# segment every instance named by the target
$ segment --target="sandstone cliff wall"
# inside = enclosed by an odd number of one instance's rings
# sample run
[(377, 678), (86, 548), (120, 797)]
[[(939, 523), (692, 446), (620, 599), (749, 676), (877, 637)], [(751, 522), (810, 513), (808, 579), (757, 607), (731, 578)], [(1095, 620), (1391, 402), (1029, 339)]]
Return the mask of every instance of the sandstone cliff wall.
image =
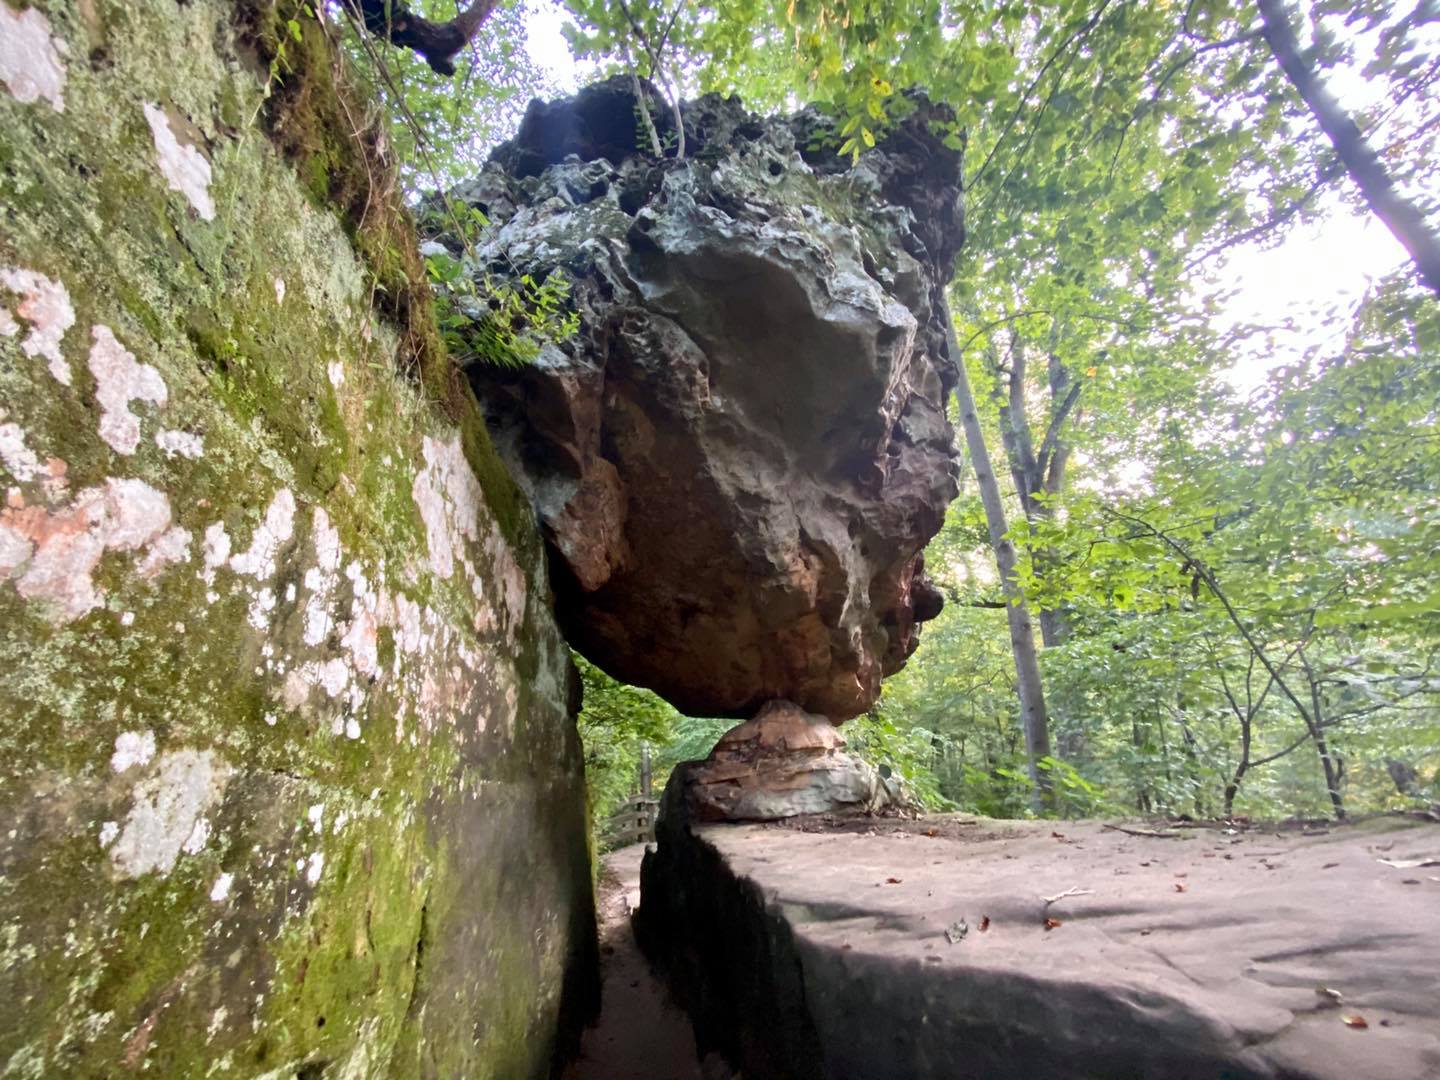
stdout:
[(5, 1076), (540, 1076), (588, 997), (594, 950), (580, 752), (573, 725), (569, 656), (552, 620), (541, 545), (523, 500), (496, 459), (464, 383), (450, 375), (420, 294), (413, 238), (320, 26), (295, 5), (156, 0), (45, 0), (21, 10), (0, 2), (0, 773), (0, 1066)]

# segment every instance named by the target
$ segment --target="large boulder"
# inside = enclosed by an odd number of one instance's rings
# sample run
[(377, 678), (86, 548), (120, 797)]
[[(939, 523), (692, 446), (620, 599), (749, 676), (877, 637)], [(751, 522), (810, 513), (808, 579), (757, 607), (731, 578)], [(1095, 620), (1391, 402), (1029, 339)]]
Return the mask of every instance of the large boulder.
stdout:
[[(650, 687), (689, 713), (746, 717), (777, 697), (840, 722), (865, 710), (916, 645), (916, 623), (939, 612), (940, 596), (924, 577), (920, 553), (958, 489), (953, 432), (942, 407), (949, 380), (940, 295), (961, 241), (960, 156), (935, 133), (941, 119), (925, 102), (857, 165), (835, 155), (836, 135), (814, 114), (762, 120), (713, 95), (683, 107), (688, 157), (657, 159), (636, 147), (642, 131), (628, 84), (611, 79), (560, 103), (533, 105), (521, 130), (457, 196), (487, 214), (492, 226), (467, 264), (476, 275), (540, 279), (558, 266), (571, 277), (580, 333), (519, 370), (477, 364), (468, 369), (497, 445), (533, 500), (551, 549), (561, 622), (574, 646), (617, 678)], [(674, 141), (668, 112), (650, 103), (663, 140)]]

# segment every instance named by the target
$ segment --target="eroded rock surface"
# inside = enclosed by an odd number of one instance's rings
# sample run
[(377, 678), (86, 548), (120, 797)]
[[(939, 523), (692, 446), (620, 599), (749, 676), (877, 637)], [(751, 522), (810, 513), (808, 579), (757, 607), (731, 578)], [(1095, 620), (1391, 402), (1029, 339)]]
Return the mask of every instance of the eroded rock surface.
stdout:
[(681, 814), (695, 822), (776, 820), (801, 815), (874, 809), (888, 801), (888, 795), (874, 769), (862, 760), (844, 752), (845, 738), (826, 718), (804, 712), (790, 702), (769, 702), (754, 718), (726, 732), (705, 760), (682, 763), (673, 771), (665, 793), (665, 814)]
[(1440, 855), (1440, 828), (1389, 819), (1321, 833), (1187, 829), (1172, 837), (1132, 836), (1088, 822), (999, 822), (946, 816), (903, 822), (698, 826), (662, 819), (657, 852), (646, 856), (636, 933), (695, 1022), (699, 1052), (721, 1051), (748, 1080), (1002, 1080), (1007, 1077), (1298, 1080), (1407, 1080), (1440, 1075), (1440, 947), (1431, 925), (1440, 885), (1427, 861)]
[[(635, 104), (625, 83), (611, 80), (562, 103), (533, 106), (519, 135), (457, 196), (484, 211), (493, 223), (478, 256), (495, 275), (542, 277), (557, 266), (571, 276), (580, 334), (521, 372), (474, 366), (470, 372), (497, 444), (533, 498), (552, 550), (561, 617), (572, 644), (616, 677), (654, 689), (691, 714), (745, 716), (778, 697), (840, 722), (874, 703), (882, 675), (896, 671), (916, 645), (916, 624), (939, 613), (940, 596), (924, 577), (920, 554), (957, 490), (953, 432), (942, 411), (948, 368), (938, 297), (960, 244), (959, 153), (942, 145), (926, 104), (855, 168), (821, 146), (838, 142), (815, 115), (765, 121), (713, 96), (685, 106), (687, 160), (658, 160), (638, 151)], [(669, 113), (653, 109), (664, 137)]]

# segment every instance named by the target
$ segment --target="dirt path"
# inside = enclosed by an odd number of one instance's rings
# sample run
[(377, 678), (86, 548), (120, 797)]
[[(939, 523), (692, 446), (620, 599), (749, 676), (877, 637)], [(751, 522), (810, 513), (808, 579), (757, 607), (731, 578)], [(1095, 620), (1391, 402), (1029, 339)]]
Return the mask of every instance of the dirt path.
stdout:
[(665, 990), (651, 972), (636, 943), (630, 924), (630, 912), (638, 906), (640, 863), (645, 847), (638, 844), (604, 856), (599, 901), (603, 983), (602, 1011), (595, 1025), (584, 1033), (580, 1056), (566, 1069), (562, 1080), (702, 1080), (689, 1020), (669, 999)]

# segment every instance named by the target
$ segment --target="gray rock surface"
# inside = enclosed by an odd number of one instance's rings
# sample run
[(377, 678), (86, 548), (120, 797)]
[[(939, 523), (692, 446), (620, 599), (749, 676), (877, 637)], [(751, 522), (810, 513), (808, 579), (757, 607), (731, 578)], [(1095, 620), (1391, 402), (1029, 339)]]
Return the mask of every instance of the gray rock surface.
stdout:
[(768, 821), (810, 814), (873, 810), (888, 803), (888, 793), (874, 769), (866, 762), (844, 752), (845, 738), (826, 718), (805, 712), (790, 702), (776, 701), (766, 704), (755, 717), (724, 734), (705, 760), (682, 763), (673, 770), (665, 794), (664, 813), (684, 815), (689, 821)]
[(581, 333), (519, 372), (475, 365), (469, 372), (498, 447), (532, 497), (551, 548), (560, 615), (572, 644), (615, 677), (653, 688), (687, 713), (746, 717), (776, 697), (839, 721), (864, 711), (916, 645), (916, 624), (939, 613), (940, 596), (924, 577), (920, 553), (958, 489), (953, 433), (942, 409), (948, 371), (937, 297), (960, 245), (959, 155), (930, 130), (936, 114), (925, 104), (855, 168), (824, 149), (824, 123), (813, 115), (765, 121), (713, 96), (685, 106), (688, 158), (658, 160), (638, 151), (635, 105), (625, 82), (611, 79), (567, 101), (533, 105), (521, 131), (457, 197), (485, 211), (492, 224), (470, 269), (505, 277), (563, 269), (572, 280)]
[(1131, 836), (1096, 823), (1008, 822), (933, 816), (916, 821), (793, 822), (788, 826), (662, 827), (658, 852), (646, 857), (639, 928), (643, 944), (695, 1021), (700, 1052), (722, 1051), (748, 1080), (907, 1080), (911, 1078), (1248, 1078), (1409, 1080), (1440, 1075), (1440, 940), (1432, 925), (1440, 904), (1440, 868), (1422, 863), (1440, 855), (1440, 827), (1392, 819), (1323, 830), (1265, 831), (1177, 830), (1178, 837)]

